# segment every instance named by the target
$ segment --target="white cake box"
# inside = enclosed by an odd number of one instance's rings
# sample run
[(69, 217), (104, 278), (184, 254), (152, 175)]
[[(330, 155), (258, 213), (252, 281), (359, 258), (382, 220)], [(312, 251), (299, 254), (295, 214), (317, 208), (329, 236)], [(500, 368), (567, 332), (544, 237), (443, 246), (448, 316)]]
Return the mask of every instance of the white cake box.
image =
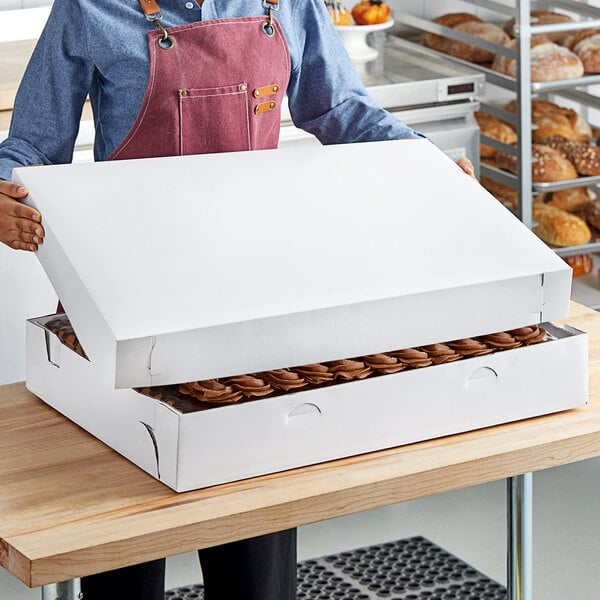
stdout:
[(568, 310), (571, 269), (483, 189), (427, 140), (407, 140), (328, 147), (181, 157), (17, 169), (15, 177), (30, 189), (29, 202), (42, 212), (47, 236), (38, 254), (91, 361), (86, 361), (59, 344), (43, 327), (44, 318), (28, 322), (28, 388), (37, 395), (172, 488), (182, 491), (578, 406), (587, 400), (587, 336), (557, 329), (555, 341), (480, 357), (230, 406), (184, 414), (128, 388), (206, 379), (358, 356), (491, 333), (566, 317)]

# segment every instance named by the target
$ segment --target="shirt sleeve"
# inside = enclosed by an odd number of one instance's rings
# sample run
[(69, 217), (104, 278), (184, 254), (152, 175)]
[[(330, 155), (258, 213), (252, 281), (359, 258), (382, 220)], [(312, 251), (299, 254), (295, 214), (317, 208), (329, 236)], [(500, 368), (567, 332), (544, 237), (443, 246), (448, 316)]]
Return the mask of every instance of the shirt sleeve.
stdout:
[(55, 164), (72, 162), (74, 143), (78, 133), (82, 110), (92, 80), (93, 68), (88, 54), (85, 23), (77, 0), (55, 0), (50, 16), (31, 58), (17, 93), (8, 139), (0, 144), (0, 179), (10, 180), (14, 167), (35, 164)]
[(323, 0), (299, 0), (295, 6), (293, 44), (297, 45), (292, 55), (298, 57), (292, 69), (288, 93), (290, 112), (295, 125), (313, 134), (324, 144), (344, 143), (425, 137), (408, 126), (379, 106), (369, 95), (356, 72), (331, 21)]

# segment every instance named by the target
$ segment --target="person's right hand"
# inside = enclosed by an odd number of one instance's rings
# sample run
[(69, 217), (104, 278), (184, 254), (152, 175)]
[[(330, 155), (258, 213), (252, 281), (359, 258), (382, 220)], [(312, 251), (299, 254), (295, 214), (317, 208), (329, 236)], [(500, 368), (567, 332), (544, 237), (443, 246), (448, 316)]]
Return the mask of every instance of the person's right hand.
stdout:
[(44, 232), (41, 222), (41, 216), (38, 211), (17, 201), (28, 196), (27, 188), (15, 183), (0, 180), (0, 241), (13, 249), (31, 251), (37, 251), (39, 245), (43, 242)]

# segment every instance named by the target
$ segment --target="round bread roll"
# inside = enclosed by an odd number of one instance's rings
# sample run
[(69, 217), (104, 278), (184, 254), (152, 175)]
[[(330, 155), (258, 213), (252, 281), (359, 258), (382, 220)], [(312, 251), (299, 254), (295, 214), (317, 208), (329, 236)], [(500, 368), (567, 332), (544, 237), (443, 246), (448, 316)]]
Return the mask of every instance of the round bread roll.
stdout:
[(600, 199), (594, 199), (589, 202), (586, 206), (584, 212), (584, 217), (589, 224), (596, 229), (600, 229)]
[[(583, 65), (578, 56), (569, 50), (550, 41), (544, 36), (533, 36), (531, 46), (531, 82), (553, 81), (581, 77), (584, 73)], [(492, 64), (492, 69), (516, 79), (517, 73), (517, 60), (505, 56), (497, 55)], [(514, 49), (516, 48), (516, 40), (512, 40), (504, 46)]]
[(551, 194), (551, 198), (547, 203), (547, 205), (552, 207), (570, 212), (578, 212), (584, 210), (590, 201), (589, 191), (587, 187), (579, 187), (556, 191)]
[(600, 73), (600, 33), (595, 34), (585, 38), (576, 44), (573, 51), (575, 52), (582, 62), (586, 73)]
[[(502, 45), (506, 44), (509, 40), (508, 36), (502, 29), (491, 23), (479, 23), (474, 21), (471, 21), (455, 25), (454, 30), (474, 36), (495, 44)], [(479, 63), (491, 62), (495, 58), (495, 53), (462, 42), (450, 40), (447, 53), (458, 58), (472, 62)]]
[(575, 46), (581, 41), (590, 36), (600, 33), (600, 29), (585, 29), (570, 33), (566, 36), (562, 43), (566, 47), (573, 52), (575, 50)]
[(552, 245), (561, 247), (582, 245), (588, 243), (591, 238), (591, 231), (584, 220), (568, 212), (543, 204), (534, 204), (532, 210), (533, 219), (539, 222), (537, 226), (533, 227), (533, 231), (545, 242)]
[(518, 195), (517, 190), (489, 178), (482, 176), (480, 180), (481, 185), (506, 207), (513, 211), (516, 210), (518, 202)]
[(600, 175), (600, 147), (585, 143), (569, 140), (559, 136), (552, 136), (546, 140), (546, 144), (550, 147), (558, 151), (572, 163), (579, 174), (585, 176), (593, 176)]
[[(531, 101), (532, 122), (538, 127), (532, 131), (533, 142), (543, 143), (545, 140), (554, 135), (559, 135), (565, 138), (577, 141), (586, 142), (590, 141), (592, 134), (591, 126), (575, 111), (558, 105), (549, 101), (540, 99), (535, 99)], [(516, 101), (514, 100), (505, 105), (504, 110), (512, 113), (516, 113)]]
[[(478, 17), (469, 13), (453, 13), (434, 18), (434, 22), (467, 34), (501, 45), (505, 44), (509, 39), (507, 34), (497, 26), (490, 23), (485, 23)], [(471, 62), (482, 63), (493, 61), (494, 53), (475, 47), (475, 46), (434, 34), (426, 33), (422, 37), (423, 45)]]
[[(561, 13), (551, 11), (539, 10), (532, 10), (530, 13), (530, 25), (540, 25), (570, 22), (573, 20), (569, 16)], [(568, 34), (567, 32), (556, 32), (549, 34), (545, 34), (550, 40), (555, 42), (563, 40)], [(511, 38), (515, 37), (514, 32), (515, 19), (513, 18), (505, 25), (504, 29)]]
[[(532, 163), (532, 180), (535, 182), (547, 182), (568, 180), (577, 178), (577, 172), (572, 163), (568, 160), (557, 150), (548, 146), (537, 144), (532, 144), (532, 158), (538, 159)], [(496, 163), (498, 167), (517, 174), (517, 157), (500, 152), (497, 152), (495, 158)]]
[[(458, 13), (450, 13), (442, 15), (432, 19), (433, 22), (446, 27), (452, 28), (461, 23), (472, 21), (483, 23), (483, 19), (471, 13), (460, 12)], [(446, 51), (441, 49), (442, 47), (448, 39), (436, 34), (425, 32), (422, 37), (422, 43), (427, 47), (440, 51)]]
[[(480, 111), (476, 111), (474, 115), (480, 128), (481, 133), (491, 138), (506, 144), (515, 144), (517, 140), (517, 136), (515, 130), (507, 123), (487, 113)], [(496, 149), (488, 145), (480, 144), (480, 156), (484, 158), (492, 158), (496, 153)]]

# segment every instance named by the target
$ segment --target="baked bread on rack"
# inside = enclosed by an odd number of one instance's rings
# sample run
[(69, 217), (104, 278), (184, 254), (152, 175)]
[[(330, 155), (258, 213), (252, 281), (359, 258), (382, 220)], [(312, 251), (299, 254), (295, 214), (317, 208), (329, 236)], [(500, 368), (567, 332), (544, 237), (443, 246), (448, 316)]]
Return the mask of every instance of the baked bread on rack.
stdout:
[(600, 73), (600, 30), (596, 29), (587, 29), (581, 31), (575, 32), (569, 35), (563, 40), (563, 44), (580, 58), (584, 67), (585, 73)]
[[(515, 144), (517, 140), (516, 132), (512, 126), (505, 122), (489, 114), (482, 111), (476, 111), (474, 115), (480, 129), (481, 134), (485, 135), (493, 139), (509, 145)], [(488, 145), (482, 143), (480, 146), (480, 156), (484, 158), (492, 158), (496, 153), (496, 149)]]
[(506, 207), (513, 211), (517, 209), (518, 201), (518, 195), (517, 190), (510, 187), (500, 182), (496, 181), (484, 176), (481, 176), (480, 181), (481, 185)]
[(572, 163), (579, 174), (585, 176), (591, 176), (600, 175), (600, 147), (587, 143), (573, 141), (560, 136), (552, 136), (544, 142), (550, 147), (559, 152)]
[[(531, 10), (530, 15), (530, 25), (542, 25), (568, 22), (572, 22), (572, 18), (565, 14), (552, 11), (540, 10)], [(553, 32), (555, 33), (545, 34), (548, 39), (555, 42), (559, 42), (565, 38), (568, 34), (568, 32)], [(515, 38), (514, 31), (515, 20), (514, 18), (506, 23), (504, 29), (511, 38)]]
[[(584, 67), (579, 57), (565, 47), (557, 45), (545, 36), (533, 36), (531, 40), (531, 49), (530, 53), (531, 63), (531, 82), (539, 82), (560, 80), (581, 77), (584, 73)], [(517, 59), (498, 54), (492, 64), (492, 69), (505, 75), (516, 78), (517, 74)], [(516, 40), (512, 40), (503, 45), (511, 49), (516, 49)]]
[(593, 227), (598, 230), (600, 230), (600, 199), (594, 199), (589, 202), (586, 206), (584, 212), (584, 216), (587, 222)]
[[(531, 103), (532, 123), (537, 126), (532, 133), (533, 142), (543, 143), (548, 138), (554, 135), (560, 135), (568, 139), (583, 142), (589, 142), (592, 137), (592, 130), (588, 123), (574, 110), (560, 106), (552, 102), (541, 99), (533, 99)], [(513, 100), (503, 107), (507, 112), (516, 113), (517, 102)]]
[(570, 212), (579, 212), (585, 209), (591, 200), (589, 192), (587, 187), (577, 187), (563, 190), (559, 190), (555, 191), (550, 194), (550, 199), (546, 204), (549, 206)]
[[(559, 151), (549, 146), (534, 143), (532, 146), (532, 157), (536, 159), (532, 164), (532, 180), (535, 182), (548, 182), (569, 180), (577, 178), (577, 171), (571, 162)], [(501, 152), (497, 152), (495, 159), (498, 167), (517, 174), (517, 157)]]
[[(467, 13), (450, 13), (433, 19), (433, 22), (496, 44), (503, 45), (510, 39), (502, 29), (491, 23), (484, 22), (480, 17)], [(478, 63), (484, 63), (491, 62), (495, 56), (493, 52), (462, 42), (438, 35), (425, 32), (422, 37), (423, 45), (467, 61)]]
[(589, 242), (591, 238), (591, 232), (585, 221), (579, 217), (567, 212), (542, 203), (540, 204), (534, 204), (532, 208), (532, 213), (533, 219), (539, 224), (533, 227), (533, 231), (544, 241), (549, 244), (560, 247), (575, 246), (585, 244)]

